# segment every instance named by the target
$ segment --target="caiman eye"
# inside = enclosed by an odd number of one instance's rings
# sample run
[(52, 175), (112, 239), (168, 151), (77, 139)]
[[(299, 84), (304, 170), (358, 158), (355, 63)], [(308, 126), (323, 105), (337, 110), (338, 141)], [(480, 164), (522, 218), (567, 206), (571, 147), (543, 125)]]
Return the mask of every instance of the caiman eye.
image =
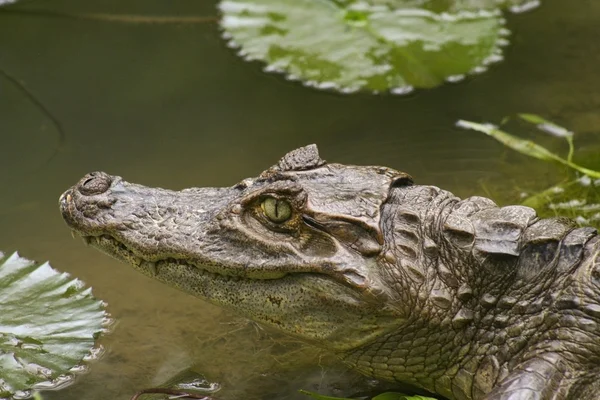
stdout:
[(270, 220), (275, 223), (282, 223), (286, 221), (291, 217), (292, 213), (292, 209), (291, 205), (287, 200), (279, 199), (272, 197), (268, 197), (261, 202), (261, 207), (266, 217)]

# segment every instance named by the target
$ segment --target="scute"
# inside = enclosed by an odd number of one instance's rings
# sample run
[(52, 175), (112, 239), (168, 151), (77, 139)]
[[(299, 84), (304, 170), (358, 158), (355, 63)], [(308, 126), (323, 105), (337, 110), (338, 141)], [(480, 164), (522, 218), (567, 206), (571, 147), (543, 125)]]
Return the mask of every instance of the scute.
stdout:
[(508, 207), (486, 209), (474, 215), (472, 222), (475, 228), (476, 236), (474, 248), (474, 254), (481, 262), (486, 256), (493, 255), (499, 255), (519, 257), (522, 245), (521, 240), (522, 233), (537, 217), (535, 211), (529, 207), (519, 206), (506, 206)]
[(317, 146), (315, 144), (311, 144), (291, 151), (284, 156), (272, 169), (278, 171), (296, 171), (307, 170), (319, 167), (325, 164), (325, 160), (321, 159), (319, 155)]
[(558, 259), (558, 254), (560, 247), (560, 242), (575, 226), (574, 222), (563, 218), (551, 218), (537, 221), (528, 228), (523, 235), (523, 247), (518, 265), (519, 277), (524, 279), (528, 279), (532, 278), (545, 268), (554, 267)]

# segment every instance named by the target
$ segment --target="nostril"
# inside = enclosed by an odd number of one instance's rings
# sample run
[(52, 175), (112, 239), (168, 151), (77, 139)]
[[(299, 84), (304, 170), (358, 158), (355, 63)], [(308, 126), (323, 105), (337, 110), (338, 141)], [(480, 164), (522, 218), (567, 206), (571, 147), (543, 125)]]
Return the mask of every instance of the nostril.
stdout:
[(94, 179), (95, 178), (89, 178), (85, 180), (82, 184), (82, 186), (89, 186)]
[(101, 194), (107, 191), (112, 183), (112, 179), (110, 175), (102, 172), (94, 172), (85, 176), (80, 182), (77, 186), (80, 193), (87, 196)]

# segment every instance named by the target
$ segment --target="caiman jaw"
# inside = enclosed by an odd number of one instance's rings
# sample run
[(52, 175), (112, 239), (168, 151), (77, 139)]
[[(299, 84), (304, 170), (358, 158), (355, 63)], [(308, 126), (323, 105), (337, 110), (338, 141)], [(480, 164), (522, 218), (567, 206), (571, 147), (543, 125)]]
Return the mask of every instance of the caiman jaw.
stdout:
[[(149, 276), (155, 278), (161, 269), (166, 268), (171, 265), (181, 265), (195, 268), (200, 274), (207, 274), (216, 279), (230, 280), (237, 281), (245, 279), (256, 280), (263, 280), (278, 279), (287, 275), (286, 273), (275, 271), (268, 275), (264, 274), (257, 276), (248, 275), (244, 276), (232, 275), (223, 273), (215, 272), (206, 268), (201, 264), (196, 264), (182, 259), (170, 258), (147, 260), (137, 255), (123, 243), (110, 235), (105, 234), (97, 236), (80, 236), (86, 245), (93, 247), (114, 258), (132, 265), (135, 269), (139, 270)], [(77, 232), (73, 231), (75, 238)]]

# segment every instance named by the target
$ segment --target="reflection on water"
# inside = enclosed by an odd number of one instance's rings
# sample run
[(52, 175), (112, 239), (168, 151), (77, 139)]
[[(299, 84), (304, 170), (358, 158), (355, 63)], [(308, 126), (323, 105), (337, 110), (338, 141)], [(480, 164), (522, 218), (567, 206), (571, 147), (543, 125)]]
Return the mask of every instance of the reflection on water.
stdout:
[[(88, 171), (103, 170), (146, 185), (178, 189), (191, 186), (224, 186), (259, 173), (292, 148), (318, 142), (323, 158), (335, 162), (388, 165), (411, 173), (419, 183), (437, 184), (460, 195), (489, 194), (500, 202), (517, 201), (519, 193), (549, 187), (564, 176), (564, 170), (513, 154), (489, 138), (453, 128), (457, 119), (496, 121), (516, 111), (536, 112), (578, 132), (580, 146), (597, 150), (600, 100), (600, 48), (599, 35), (600, 2), (579, 2), (578, 8), (565, 6), (561, 0), (546, 0), (540, 8), (524, 15), (508, 15), (508, 26), (514, 34), (504, 62), (468, 81), (406, 96), (335, 95), (311, 90), (260, 71), (260, 65), (243, 62), (224, 45), (214, 24), (184, 25), (131, 25), (0, 13), (0, 67), (14, 75), (61, 121), (66, 134), (66, 145), (51, 162), (43, 164), (57, 143), (51, 124), (5, 80), (0, 79), (0, 130), (3, 151), (0, 160), (0, 247), (7, 252), (18, 249), (25, 257), (51, 261), (54, 267), (70, 272), (94, 287), (96, 296), (105, 300), (117, 322), (113, 333), (102, 340), (107, 352), (73, 387), (47, 396), (51, 399), (127, 399), (138, 389), (157, 384), (190, 367), (222, 385), (221, 398), (304, 398), (295, 391), (300, 388), (339, 395), (370, 388), (373, 382), (348, 371), (328, 354), (273, 334), (214, 307), (145, 278), (125, 266), (72, 239), (59, 214), (57, 204), (58, 196)], [(214, 1), (128, 1), (80, 2), (64, 0), (43, 3), (61, 10), (194, 15), (216, 15)]]

